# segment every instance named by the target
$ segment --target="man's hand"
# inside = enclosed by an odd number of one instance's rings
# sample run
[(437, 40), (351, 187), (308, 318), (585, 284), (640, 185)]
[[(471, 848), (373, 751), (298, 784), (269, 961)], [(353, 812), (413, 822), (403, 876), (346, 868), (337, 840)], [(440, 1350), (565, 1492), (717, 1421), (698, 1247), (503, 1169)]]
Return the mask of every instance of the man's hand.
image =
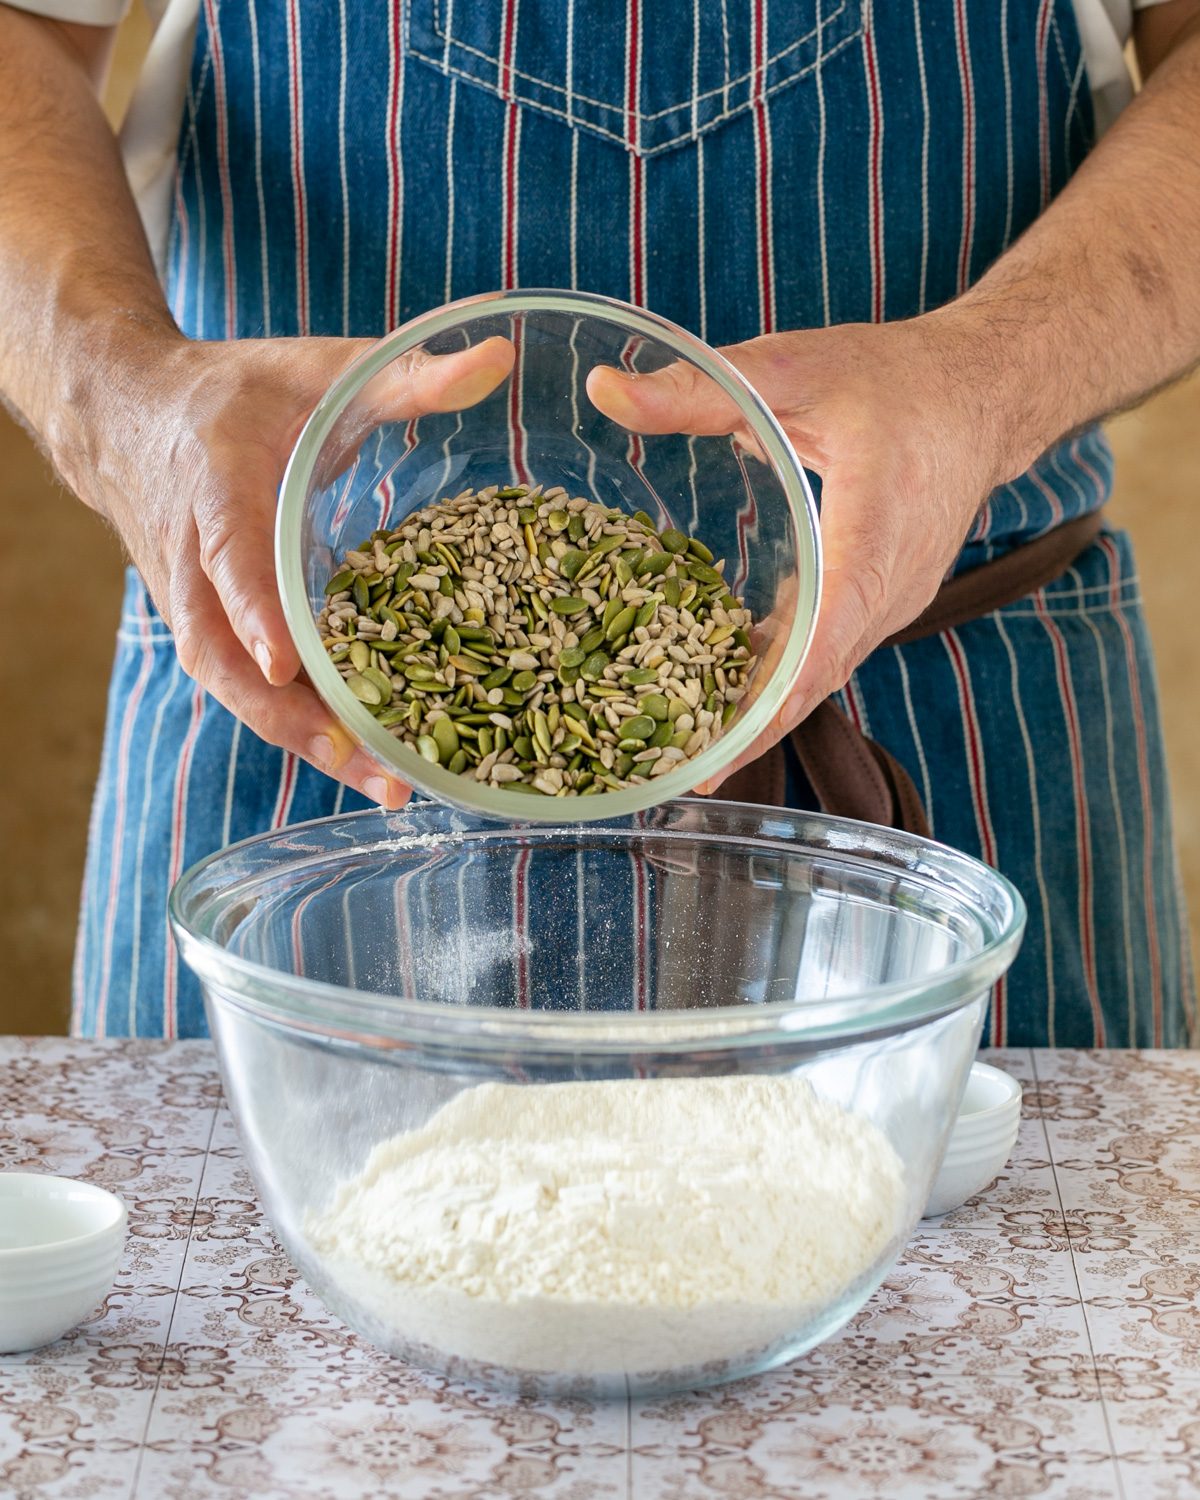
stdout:
[[(814, 645), (778, 719), (742, 763), (768, 747), (846, 678), (877, 643), (916, 617), (932, 598), (989, 490), (1015, 477), (1064, 434), (1135, 402), (1200, 359), (1200, 285), (1194, 251), (1200, 228), (1200, 0), (1176, 0), (1139, 12), (1138, 47), (1150, 80), (1055, 201), (969, 291), (945, 308), (907, 322), (877, 326), (854, 325), (769, 336), (725, 350), (775, 411), (805, 464), (821, 474), (825, 591)], [(729, 433), (734, 416), (723, 399), (678, 368), (640, 377), (593, 370), (588, 389), (597, 406), (618, 421), (643, 432)]]
[[(143, 382), (126, 374), (118, 389), (100, 383), (57, 421), (47, 439), (57, 466), (76, 493), (113, 524), (172, 632), (183, 669), (264, 739), (293, 751), (384, 805), (400, 806), (410, 793), (353, 745), (309, 686), (296, 680), (300, 663), (284, 619), (274, 574), (274, 527), (277, 491), (291, 448), (304, 422), (332, 381), (370, 345), (365, 341), (318, 339), (192, 343), (177, 336), (154, 338), (142, 352)], [(386, 367), (372, 392), (377, 420), (403, 420), (432, 411), (459, 410), (483, 398), (509, 375), (514, 357), (511, 343), (495, 338), (463, 352)]]
[[(977, 347), (951, 319), (937, 314), (899, 324), (855, 325), (767, 336), (722, 350), (771, 406), (805, 466), (822, 476), (823, 599), (813, 645), (783, 707), (768, 731), (737, 764), (754, 759), (804, 718), (821, 699), (844, 685), (855, 668), (879, 642), (914, 619), (932, 601), (989, 490), (1023, 468), (1024, 450), (999, 413), (988, 411), (972, 381), (978, 376)], [(692, 367), (681, 364), (644, 377), (599, 367), (589, 375), (588, 394), (602, 412), (629, 428), (644, 433), (734, 434), (749, 445), (750, 434), (738, 429), (736, 409), (717, 387)]]

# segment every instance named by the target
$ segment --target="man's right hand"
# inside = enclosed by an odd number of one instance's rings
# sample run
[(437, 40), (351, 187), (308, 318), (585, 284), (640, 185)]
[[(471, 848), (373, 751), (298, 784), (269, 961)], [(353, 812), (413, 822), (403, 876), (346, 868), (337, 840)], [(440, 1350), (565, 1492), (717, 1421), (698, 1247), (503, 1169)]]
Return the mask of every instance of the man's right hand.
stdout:
[[(353, 744), (308, 684), (296, 679), (301, 665), (283, 615), (274, 572), (274, 525), (278, 487), (295, 439), (320, 397), (349, 364), (371, 346), (368, 341), (322, 338), (196, 343), (166, 330), (148, 333), (144, 345), (117, 370), (101, 370), (46, 436), (54, 463), (78, 496), (112, 523), (172, 632), (183, 669), (263, 739), (289, 750), (386, 806), (402, 806), (410, 791)], [(482, 399), (507, 377), (514, 363), (512, 345), (498, 338), (449, 356), (420, 356), (386, 367), (372, 396), (381, 420), (404, 420), (427, 412), (459, 410)]]

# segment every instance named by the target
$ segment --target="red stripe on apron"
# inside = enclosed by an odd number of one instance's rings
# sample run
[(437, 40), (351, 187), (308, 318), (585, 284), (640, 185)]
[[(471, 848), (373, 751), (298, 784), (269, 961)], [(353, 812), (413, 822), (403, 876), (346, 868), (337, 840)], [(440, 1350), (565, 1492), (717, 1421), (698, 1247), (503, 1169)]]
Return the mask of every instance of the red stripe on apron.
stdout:
[(214, 89), (215, 93), (218, 167), (223, 217), (222, 247), (225, 283), (225, 336), (229, 340), (235, 336), (236, 312), (236, 271), (233, 228), (233, 209), (229, 167), (227, 107), (224, 63), (217, 11), (213, 0), (204, 0), (206, 20), (212, 48)]
[[(967, 755), (968, 776), (977, 825), (980, 832), (982, 857), (987, 864), (994, 866), (998, 863), (996, 839), (988, 807), (983, 743), (967, 659), (957, 632), (949, 629), (943, 637), (956, 679)], [(994, 1046), (1006, 1045), (1006, 976), (1002, 976), (993, 989), (991, 1024), (991, 1041)]]
[(968, 287), (974, 228), (975, 153), (975, 118), (973, 82), (971, 72), (967, 19), (964, 0), (955, 0), (955, 27), (958, 63), (962, 89), (963, 145), (962, 172), (962, 221), (957, 284), (960, 293)]
[(1058, 686), (1067, 724), (1072, 773), (1079, 880), (1078, 912), (1084, 977), (1093, 1017), (1094, 1047), (1105, 1046), (1105, 1025), (1099, 1000), (1095, 956), (1095, 941), (1092, 905), (1092, 858), (1084, 783), (1080, 726), (1065, 644), (1061, 633), (1047, 612), (1044, 591), (1040, 589), (1034, 596), (1035, 610), (1052, 642)]
[(300, 14), (298, 0), (288, 0), (288, 15), (289, 93), (291, 113), (291, 141), (293, 185), (295, 200), (296, 265), (297, 287), (297, 321), (300, 335), (308, 334), (310, 326), (308, 291), (307, 210), (304, 176), (304, 148), (301, 40), (300, 33)]
[(388, 331), (395, 328), (400, 321), (399, 304), (399, 260), (401, 204), (399, 190), (401, 168), (399, 156), (399, 130), (402, 84), (402, 72), (404, 65), (401, 36), (404, 0), (392, 0), (389, 28), (389, 84), (387, 118), (388, 230), (387, 230), (385, 317)]
[(772, 333), (775, 329), (773, 242), (771, 206), (772, 200), (772, 157), (769, 122), (765, 97), (766, 22), (764, 0), (756, 0), (753, 17), (753, 55), (751, 93), (754, 98), (754, 125), (756, 160), (758, 262), (760, 290), (760, 316), (762, 333)]
[(1163, 1042), (1162, 972), (1153, 872), (1153, 803), (1150, 790), (1147, 739), (1139, 669), (1132, 635), (1123, 614), (1120, 601), (1120, 563), (1115, 545), (1110, 537), (1102, 536), (1099, 543), (1108, 560), (1111, 580), (1111, 607), (1121, 635), (1125, 653), (1133, 710), (1140, 796), (1143, 822), (1143, 882), (1147, 916), (1147, 935), (1151, 975), (1152, 1021), (1152, 1046), (1161, 1047)]
[(125, 706), (118, 748), (117, 790), (113, 834), (109, 845), (110, 877), (105, 918), (101, 984), (95, 1024), (96, 1035), (104, 1036), (112, 965), (112, 957), (116, 920), (116, 908), (122, 861), (127, 804), (128, 773), (134, 723), (153, 667), (153, 644), (149, 635), (150, 621), (143, 602), (139, 597), (138, 608), (143, 635), (142, 646), (142, 660), (138, 675)]
[[(180, 754), (174, 786), (171, 842), (169, 866), (168, 889), (173, 888), (182, 871), (186, 830), (187, 797), (192, 759), (204, 708), (204, 691), (198, 683), (194, 686), (190, 724)], [(165, 982), (164, 987), (164, 1038), (173, 1039), (177, 1033), (176, 992), (178, 955), (173, 935), (168, 926)]]

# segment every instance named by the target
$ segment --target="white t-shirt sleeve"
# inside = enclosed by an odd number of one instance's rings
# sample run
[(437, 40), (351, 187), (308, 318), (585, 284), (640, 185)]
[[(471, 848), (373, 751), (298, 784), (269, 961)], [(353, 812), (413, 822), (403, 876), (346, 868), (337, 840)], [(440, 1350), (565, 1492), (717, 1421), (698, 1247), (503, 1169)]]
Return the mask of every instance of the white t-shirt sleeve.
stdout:
[(1074, 0), (1077, 24), (1093, 102), (1097, 135), (1103, 134), (1132, 99), (1133, 87), (1123, 50), (1131, 35), (1134, 12), (1164, 2), (1164, 0)]
[(51, 19), (80, 24), (99, 26), (112, 26), (121, 21), (129, 7), (130, 0), (2, 0), (11, 7)]

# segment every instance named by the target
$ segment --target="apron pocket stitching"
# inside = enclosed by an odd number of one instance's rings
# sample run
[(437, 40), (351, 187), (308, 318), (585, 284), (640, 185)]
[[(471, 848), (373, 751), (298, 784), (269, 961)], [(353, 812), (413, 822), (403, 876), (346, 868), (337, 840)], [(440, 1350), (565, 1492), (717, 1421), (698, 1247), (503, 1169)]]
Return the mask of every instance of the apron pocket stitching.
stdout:
[[(536, 110), (559, 119), (573, 128), (588, 130), (632, 150), (632, 144), (625, 135), (601, 125), (581, 119), (562, 108), (515, 92), (505, 94), (465, 68), (435, 57), (417, 47), (409, 47), (412, 56), (435, 67), (439, 72), (482, 87), (502, 101)], [(776, 82), (757, 95), (723, 111), (698, 128), (685, 130), (637, 153), (643, 156), (653, 156), (690, 139), (697, 139), (717, 126), (801, 80), (821, 67), (838, 53), (861, 38), (861, 29), (841, 39), (828, 50), (796, 72)], [(670, 113), (690, 109), (690, 101), (685, 101), (661, 113)], [(605, 110), (613, 106), (599, 105)], [(583, 101), (585, 96), (573, 95)]]
[[(807, 32), (765, 59), (760, 67), (749, 69), (717, 86), (694, 95), (688, 95), (676, 103), (654, 112), (634, 112), (638, 122), (650, 123), (679, 110), (690, 108), (740, 85), (758, 73), (763, 73), (809, 41), (841, 17), (847, 8), (848, 0), (839, 0), (838, 7)], [(450, 35), (441, 23), (441, 0), (434, 0), (434, 31), (445, 44), (441, 60), (414, 47), (414, 54), (446, 71), (452, 70), (447, 55), (452, 48), (468, 53), (500, 70), (501, 58)], [(627, 105), (608, 103), (533, 74), (509, 64), (505, 71), (538, 87), (550, 90), (626, 119), (628, 114)], [(786, 81), (801, 77), (823, 62), (854, 37), (848, 37), (840, 41)], [(752, 104), (767, 96), (778, 84), (747, 99), (746, 104)], [(500, 94), (514, 102), (525, 102), (517, 94)], [(713, 124), (727, 117), (731, 110), (714, 118)]]

